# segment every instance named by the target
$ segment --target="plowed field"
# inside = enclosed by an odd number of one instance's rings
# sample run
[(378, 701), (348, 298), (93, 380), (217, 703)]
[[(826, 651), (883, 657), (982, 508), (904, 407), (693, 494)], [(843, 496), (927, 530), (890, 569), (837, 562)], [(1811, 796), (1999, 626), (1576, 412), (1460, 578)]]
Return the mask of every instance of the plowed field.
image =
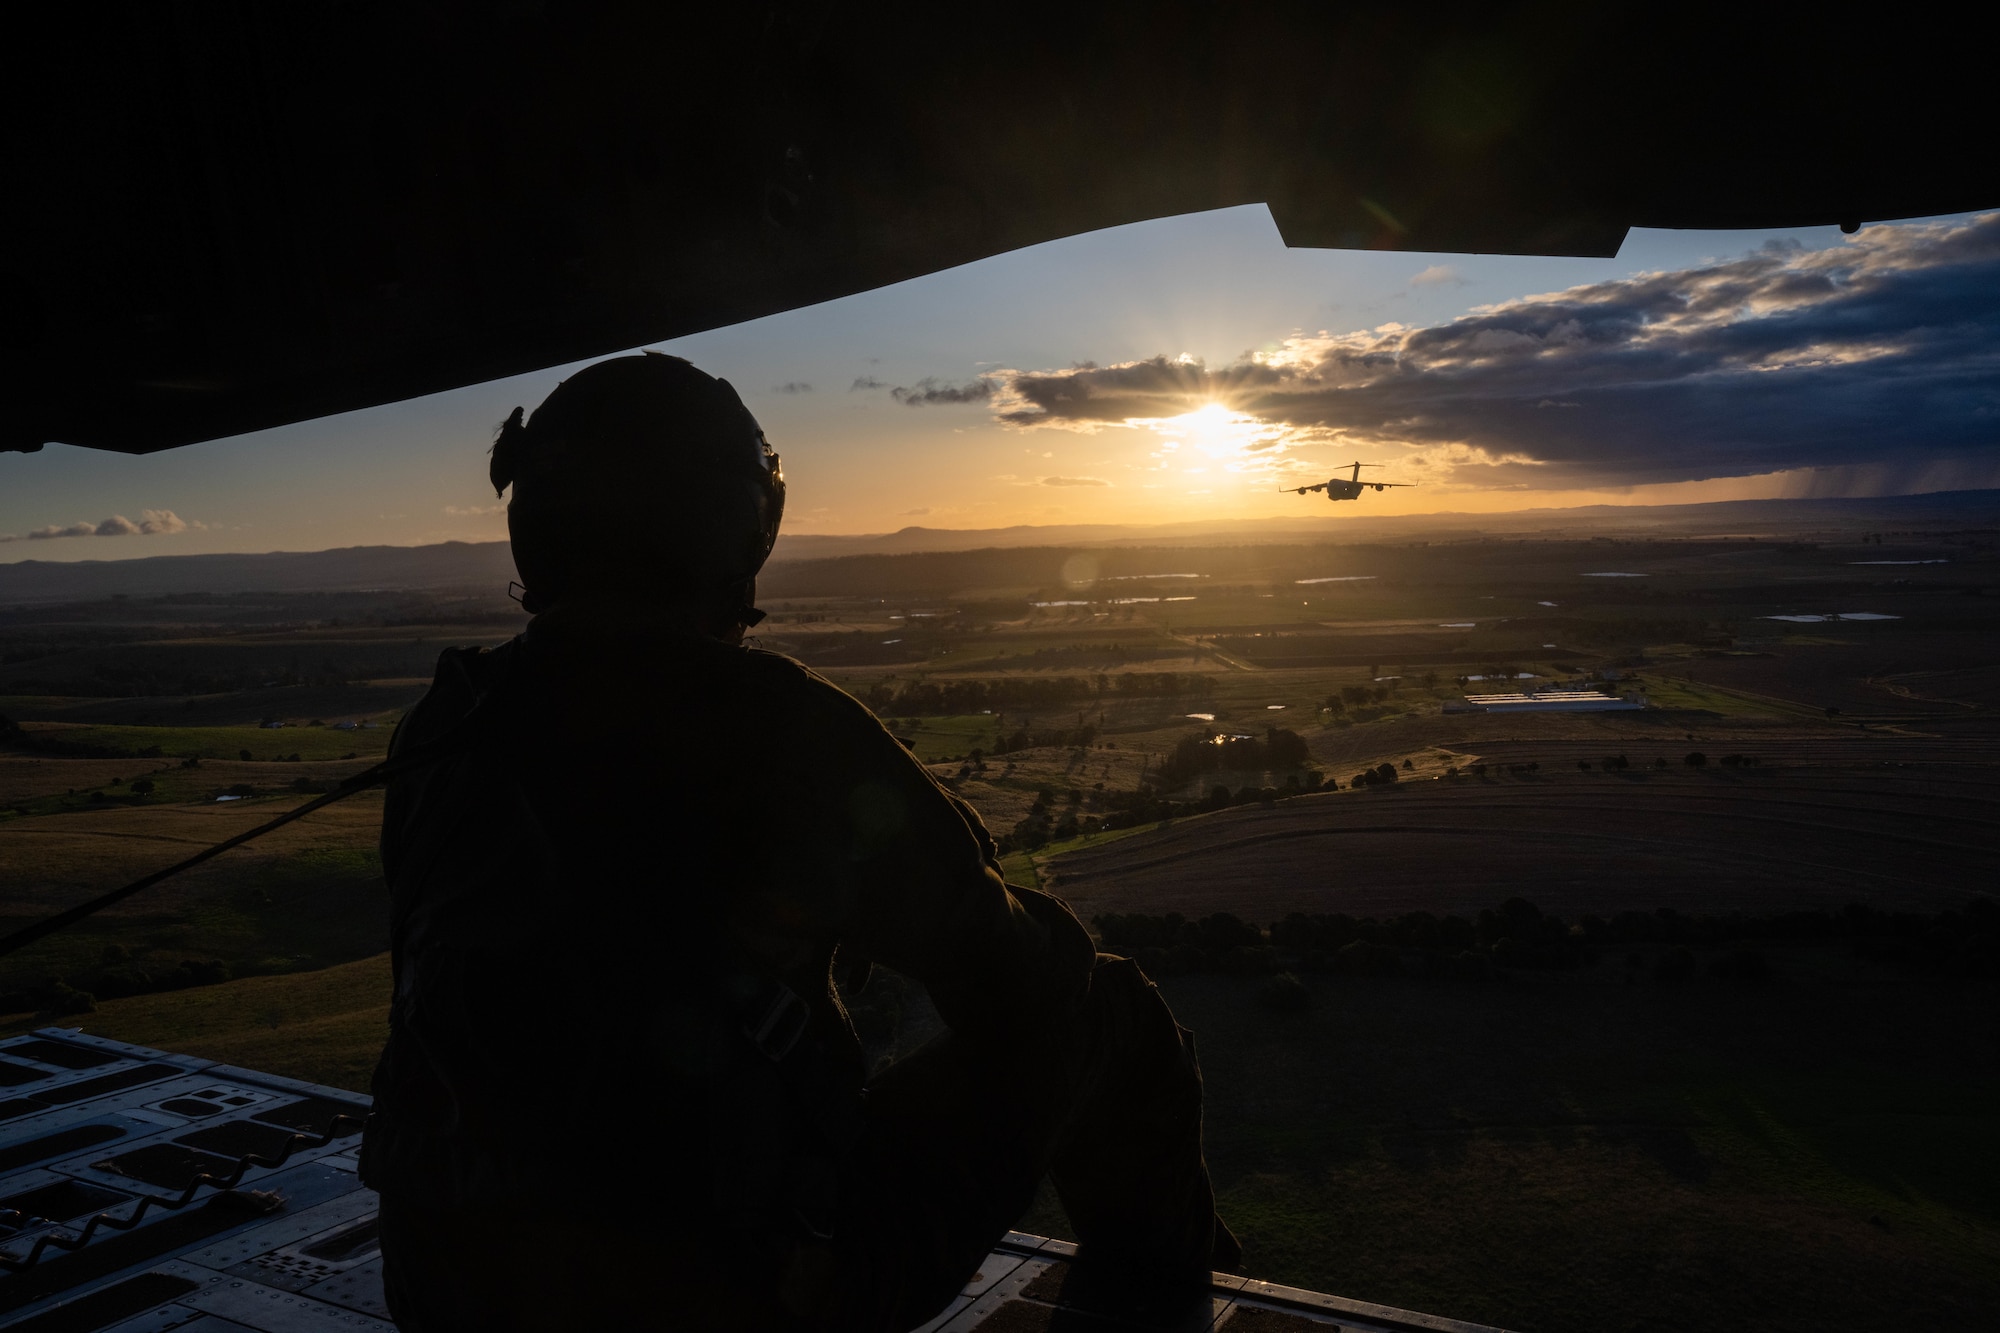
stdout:
[(1924, 765), (1860, 769), (1771, 768), (1619, 774), (1554, 770), (1546, 763), (1538, 774), (1403, 783), (1392, 788), (1305, 797), (1195, 818), (1055, 859), (1052, 886), (1086, 918), (1105, 911), (1178, 911), (1190, 916), (1221, 910), (1264, 923), (1294, 911), (1382, 915), (1418, 910), (1471, 913), (1517, 894), (1564, 915), (1673, 907), (1685, 911), (1765, 911), (1869, 901), (1879, 906), (1937, 910), (2000, 882), (2000, 777), (1992, 768)]

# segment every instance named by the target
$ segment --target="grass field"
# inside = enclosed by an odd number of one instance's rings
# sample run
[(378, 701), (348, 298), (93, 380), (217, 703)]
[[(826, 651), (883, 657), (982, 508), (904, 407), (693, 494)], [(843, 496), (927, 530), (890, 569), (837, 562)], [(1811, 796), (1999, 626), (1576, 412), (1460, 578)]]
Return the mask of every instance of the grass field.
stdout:
[[(1257, 1005), (1257, 978), (1168, 977), (1161, 984), (1178, 1017), (1196, 1032), (1205, 1065), (1207, 1147), (1222, 1212), (1245, 1244), (1245, 1271), (1262, 1278), (1539, 1333), (1617, 1333), (1684, 1327), (1723, 1330), (1983, 1329), (2000, 1291), (2000, 1013), (1989, 994), (1908, 982), (1801, 950), (1776, 957), (1780, 981), (1757, 989), (1701, 978), (1681, 988), (1623, 984), (1620, 969), (1473, 984), (1308, 976), (1312, 1009), (1283, 1015)], [(386, 1026), (387, 956), (378, 956), (323, 970), (105, 1003), (75, 1022), (91, 1033), (364, 1091)], [(1046, 1190), (1023, 1228), (1067, 1235), (1060, 1208)]]
[[(384, 953), (329, 968), (282, 976), (244, 978), (219, 985), (99, 1002), (95, 1012), (57, 1021), (57, 1026), (78, 1026), (95, 1035), (363, 1092), (386, 1035), (390, 986), (388, 954)], [(0, 1034), (11, 1035), (50, 1022), (20, 1014), (0, 1021)]]
[[(1957, 529), (1888, 552), (1919, 567), (1859, 571), (1857, 531), (1803, 540), (1503, 538), (1464, 528), (1419, 542), (1097, 550), (1103, 581), (1067, 580), (1071, 551), (1002, 550), (773, 566), (769, 646), (801, 655), (858, 695), (891, 678), (1084, 678), (1088, 696), (1060, 709), (888, 720), (998, 834), (1013, 830), (1043, 789), (1098, 814), (1134, 797), (1198, 798), (1209, 784), (1282, 786), (1284, 774), (1219, 773), (1164, 794), (1151, 781), (1178, 741), (1206, 730), (1298, 730), (1317, 770), (1339, 781), (1387, 762), (1405, 779), (1396, 786), (1187, 815), (1005, 858), (1014, 883), (1048, 882), (1086, 917), (1106, 911), (1232, 912), (1265, 924), (1291, 911), (1476, 912), (1518, 894), (1558, 913), (1822, 906), (1949, 907), (2000, 880), (2000, 713), (1994, 706), (1994, 551)], [(1615, 957), (1577, 974), (1519, 974), (1481, 983), (1309, 974), (1310, 1011), (1280, 1015), (1256, 1004), (1261, 979), (1179, 975), (1160, 980), (1205, 1053), (1210, 1151), (1223, 1206), (1258, 1276), (1539, 1333), (1576, 1330), (1986, 1328), (2000, 1302), (2000, 1041), (1992, 992), (1916, 983), (1830, 951), (1774, 950), (1777, 980), (1747, 989), (1704, 975), (1673, 989)], [(0, 607), (0, 716), (0, 777), (0, 931), (80, 901), (256, 823), (381, 754), (391, 732), (306, 726), (312, 719), (391, 721), (426, 689), (439, 649), (513, 633), (518, 609), (381, 591)], [(360, 1089), (385, 1029), (387, 927), (373, 794), (321, 813), (4, 962), (0, 993), (32, 1003), (50, 979), (229, 970), (236, 980), (112, 999), (70, 1020), (98, 1033)], [(1491, 666), (1571, 678), (1596, 669), (1639, 678), (1656, 706), (1644, 713), (1444, 715), (1457, 675)], [(1095, 743), (991, 754), (1000, 731), (1072, 729), (1084, 713)], [(1326, 718), (1319, 702), (1357, 684), (1395, 693)], [(1769, 615), (1874, 612), (1894, 619), (1792, 626)], [(1183, 675), (1171, 694), (1121, 687), (1133, 672)], [(1060, 1233), (1065, 1221), (1046, 1197), (1023, 1225)], [(984, 771), (937, 762), (979, 748)]]
[(1584, 772), (1551, 758), (1542, 772), (1400, 783), (1393, 787), (1295, 798), (1268, 810), (1248, 806), (1190, 818), (1106, 846), (1077, 849), (1052, 860), (1054, 886), (1086, 916), (1103, 911), (1199, 914), (1222, 906), (1264, 924), (1295, 910), (1384, 916), (1415, 910), (1471, 912), (1518, 894), (1566, 915), (1654, 909), (1775, 911), (1859, 901), (1936, 911), (2000, 881), (2000, 854), (1989, 833), (2000, 816), (2000, 788), (1988, 770), (1926, 765), (1869, 770), (1784, 768)]
[(1718, 716), (1779, 718), (1792, 717), (1811, 719), (1822, 716), (1822, 711), (1800, 704), (1667, 675), (1647, 675), (1639, 678), (1637, 684), (1645, 691), (1648, 701), (1657, 708), (1711, 713)]
[[(221, 962), (237, 975), (318, 968), (378, 953), (387, 946), (386, 903), (375, 846), (381, 815), (380, 793), (363, 793), (218, 858), (6, 959), (0, 966), (0, 992), (36, 987), (55, 976), (88, 990), (103, 972), (160, 974), (185, 960)], [(140, 877), (260, 822), (303, 798), (291, 795), (233, 802), (82, 809), (70, 814), (11, 819), (0, 824), (0, 882), (8, 886), (0, 907), (0, 929), (12, 929)]]
[[(1711, 1330), (1985, 1329), (2000, 1294), (2000, 1028), (1990, 996), (1868, 976), (1850, 980), (1805, 979), (1754, 990), (1706, 980), (1682, 989), (1565, 979), (1470, 985), (1310, 977), (1311, 1011), (1280, 1015), (1255, 1005), (1256, 979), (1174, 976), (1160, 984), (1203, 1052), (1208, 1150), (1222, 1213), (1245, 1243), (1245, 1271), (1271, 1280), (1538, 1333), (1604, 1333), (1696, 1327)], [(1060, 1209), (1047, 1191), (1023, 1226), (1066, 1235)], [(1810, 975), (1820, 964), (1780, 961), (1779, 967)]]
[(989, 714), (925, 717), (897, 717), (884, 720), (892, 731), (909, 741), (913, 751), (924, 763), (933, 763), (949, 758), (962, 758), (975, 748), (990, 753), (997, 741), (999, 728), (995, 717)]
[(253, 760), (272, 760), (296, 754), (303, 760), (335, 760), (348, 757), (378, 757), (386, 752), (392, 729), (386, 726), (340, 730), (326, 727), (290, 726), (279, 728), (247, 727), (182, 727), (29, 723), (24, 730), (52, 753), (113, 757), (236, 759), (246, 750)]

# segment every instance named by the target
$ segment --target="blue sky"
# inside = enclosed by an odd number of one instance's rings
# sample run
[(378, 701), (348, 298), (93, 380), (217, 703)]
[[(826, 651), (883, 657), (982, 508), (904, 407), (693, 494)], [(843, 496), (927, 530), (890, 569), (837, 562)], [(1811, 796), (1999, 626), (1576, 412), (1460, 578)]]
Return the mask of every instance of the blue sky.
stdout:
[[(1652, 503), (1810, 493), (1888, 493), (2000, 484), (1993, 441), (2000, 410), (1993, 370), (2000, 222), (1990, 215), (1840, 232), (1635, 232), (1611, 261), (1287, 249), (1261, 206), (1149, 222), (1046, 244), (870, 293), (658, 345), (734, 382), (784, 456), (791, 492), (787, 530), (822, 533), (1276, 516), (1325, 511), (1325, 500), (1279, 493), (1359, 456), (1420, 487), (1366, 495), (1350, 512), (1479, 511), (1587, 503)], [(138, 459), (55, 446), (35, 455), (0, 455), (0, 561), (487, 540), (506, 532), (483, 465), (493, 426), (517, 403), (533, 408), (569, 367)]]

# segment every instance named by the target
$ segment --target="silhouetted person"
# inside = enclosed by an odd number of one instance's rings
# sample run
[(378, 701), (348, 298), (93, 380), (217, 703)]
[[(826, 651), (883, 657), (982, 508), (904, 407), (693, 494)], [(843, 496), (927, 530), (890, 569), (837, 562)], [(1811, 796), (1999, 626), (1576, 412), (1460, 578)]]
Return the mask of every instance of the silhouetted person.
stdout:
[[(1062, 902), (1003, 882), (986, 829), (855, 700), (792, 660), (742, 647), (759, 571), (776, 538), (785, 492), (777, 458), (731, 387), (676, 358), (647, 355), (598, 363), (565, 381), (525, 424), (517, 408), (493, 447), (492, 482), (515, 489), (507, 511), (530, 627), (500, 649), (446, 651), (431, 690), (400, 727), (391, 754), (445, 738), (450, 756), (390, 786), (381, 846), (392, 897), (395, 994), (362, 1168), (380, 1194), (387, 1299), (402, 1329), (907, 1329), (941, 1310), (1026, 1208), (1043, 1174), (1052, 1175), (1082, 1245), (1080, 1260), (1131, 1280), (1205, 1289), (1210, 1266), (1233, 1267), (1236, 1244), (1216, 1218), (1200, 1145), (1200, 1081), (1191, 1041), (1133, 962), (1102, 956)], [(859, 1046), (830, 979), (837, 951), (843, 968), (874, 959), (924, 983), (950, 1031), (864, 1086)]]

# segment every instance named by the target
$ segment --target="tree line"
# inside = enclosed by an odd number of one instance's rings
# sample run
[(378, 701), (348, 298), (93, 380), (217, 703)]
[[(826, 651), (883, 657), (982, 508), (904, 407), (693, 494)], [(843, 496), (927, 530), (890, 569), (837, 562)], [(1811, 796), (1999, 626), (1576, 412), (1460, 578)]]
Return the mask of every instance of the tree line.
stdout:
[(1205, 773), (1227, 770), (1248, 771), (1280, 771), (1304, 768), (1312, 759), (1304, 738), (1289, 729), (1268, 726), (1264, 738), (1219, 733), (1212, 730), (1182, 738), (1157, 771), (1157, 783), (1164, 788), (1178, 787)]
[(966, 715), (1007, 710), (1030, 711), (1069, 708), (1115, 698), (1210, 697), (1214, 688), (1214, 679), (1194, 673), (1134, 672), (1114, 674), (948, 679), (885, 680), (872, 685), (862, 698), (872, 711), (881, 716), (931, 716)]
[[(1132, 955), (1151, 970), (1165, 974), (1214, 971), (1270, 974), (1287, 967), (1377, 975), (1491, 975), (1495, 969), (1566, 970), (1595, 966), (1605, 954), (1647, 946), (1666, 949), (1653, 961), (1652, 976), (1663, 983), (1684, 980), (1697, 971), (1693, 949), (1724, 951), (1707, 966), (1711, 976), (1757, 982), (1773, 974), (1758, 945), (1781, 944), (1844, 944), (1853, 956), (1940, 979), (2000, 979), (2000, 903), (1981, 895), (1960, 908), (1933, 913), (1888, 911), (1868, 905), (1769, 913), (1685, 914), (1670, 908), (1583, 916), (1573, 923), (1518, 896), (1472, 917), (1417, 911), (1386, 919), (1294, 912), (1262, 929), (1225, 912), (1191, 920), (1179, 914), (1102, 914), (1091, 919), (1105, 949)], [(1638, 955), (1627, 952), (1627, 966), (1637, 967)]]

